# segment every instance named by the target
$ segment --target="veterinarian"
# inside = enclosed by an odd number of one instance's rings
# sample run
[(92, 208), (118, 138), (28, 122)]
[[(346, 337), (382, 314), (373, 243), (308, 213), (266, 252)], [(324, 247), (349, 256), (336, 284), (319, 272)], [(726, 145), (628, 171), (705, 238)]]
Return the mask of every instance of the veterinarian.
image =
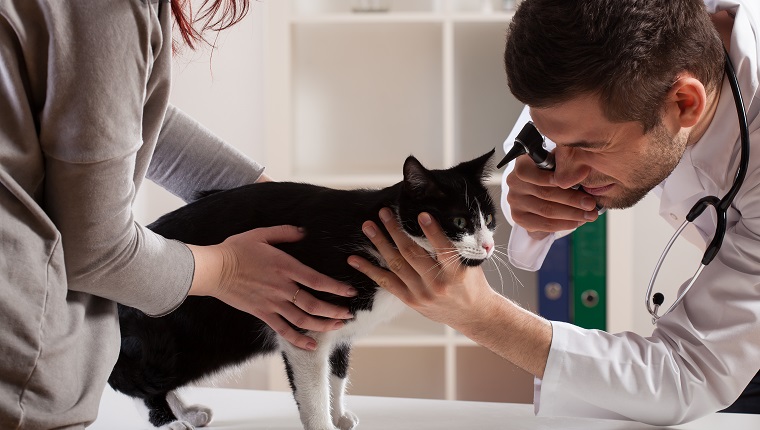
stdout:
[(215, 17), (223, 29), (241, 20), (248, 10), (248, 0), (209, 0), (199, 12), (218, 10), (206, 21), (194, 23), (186, 0), (108, 0), (86, 1), (8, 0), (0, 4), (0, 284), (0, 429), (82, 428), (95, 419), (102, 392), (119, 351), (120, 338), (116, 306), (117, 301), (156, 316), (171, 312), (190, 294), (212, 296), (260, 318), (298, 347), (313, 348), (313, 340), (290, 328), (287, 321), (312, 330), (327, 331), (342, 325), (349, 311), (322, 302), (297, 287), (296, 280), (315, 289), (351, 296), (349, 287), (310, 270), (271, 245), (298, 240), (304, 235), (294, 225), (260, 229), (234, 236), (218, 246), (191, 246), (162, 238), (134, 221), (132, 206), (145, 177), (190, 202), (201, 192), (268, 180), (261, 166), (245, 157), (169, 103), (173, 49), (172, 22), (177, 19), (181, 43), (196, 46)]
[[(660, 212), (678, 229), (692, 206), (704, 196), (725, 197), (735, 183), (743, 182), (727, 209), (725, 236), (718, 254), (703, 270), (678, 306), (658, 320), (651, 337), (582, 329), (566, 323), (546, 321), (493, 292), (480, 269), (441, 267), (401, 233), (393, 220), (384, 221), (400, 251), (393, 249), (370, 221), (363, 227), (394, 270), (390, 273), (353, 256), (348, 261), (430, 319), (447, 324), (536, 376), (535, 411), (542, 416), (575, 416), (635, 420), (658, 425), (680, 424), (726, 408), (734, 412), (760, 413), (760, 219), (760, 3), (755, 0), (523, 0), (510, 26), (505, 56), (509, 86), (514, 95), (528, 106), (530, 117), (541, 134), (555, 144), (556, 171), (540, 170), (529, 157), (519, 157), (504, 183), (504, 210), (515, 223), (509, 245), (510, 259), (517, 267), (538, 270), (556, 235), (597, 219), (596, 203), (613, 210), (630, 207), (652, 190), (661, 198)], [(693, 243), (704, 251), (719, 232), (714, 209), (709, 208), (682, 232)], [(418, 218), (429, 240), (438, 248), (450, 247), (437, 222), (424, 213)], [(742, 143), (738, 115), (744, 110), (748, 119), (747, 136), (751, 145), (745, 177), (741, 177)], [(726, 56), (734, 66), (744, 103), (737, 107), (726, 69)], [(571, 188), (579, 183), (586, 191)]]

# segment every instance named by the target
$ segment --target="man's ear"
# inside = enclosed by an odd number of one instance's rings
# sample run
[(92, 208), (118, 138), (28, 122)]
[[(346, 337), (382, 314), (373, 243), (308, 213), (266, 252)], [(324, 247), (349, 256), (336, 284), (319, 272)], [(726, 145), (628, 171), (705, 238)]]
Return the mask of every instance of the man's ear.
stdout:
[(705, 88), (701, 81), (689, 75), (681, 75), (677, 79), (669, 91), (667, 96), (668, 104), (668, 116), (677, 121), (678, 125), (682, 128), (690, 128), (697, 124), (707, 107), (707, 96)]

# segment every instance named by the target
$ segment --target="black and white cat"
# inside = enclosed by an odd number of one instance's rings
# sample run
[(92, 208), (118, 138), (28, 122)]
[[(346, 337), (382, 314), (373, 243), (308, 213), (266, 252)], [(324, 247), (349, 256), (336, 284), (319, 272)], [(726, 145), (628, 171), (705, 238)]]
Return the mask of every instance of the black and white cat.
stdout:
[(352, 340), (391, 318), (404, 308), (400, 301), (347, 264), (348, 255), (361, 255), (381, 265), (386, 263), (361, 231), (362, 222), (372, 219), (380, 226), (378, 211), (384, 207), (392, 208), (405, 231), (428, 251), (432, 250), (416, 220), (420, 212), (428, 212), (438, 221), (456, 248), (460, 263), (471, 266), (479, 265), (492, 255), (494, 246), (495, 208), (483, 181), (490, 173), (492, 152), (445, 170), (428, 170), (414, 157), (408, 157), (403, 167), (404, 181), (380, 190), (336, 190), (307, 184), (274, 182), (256, 184), (214, 193), (161, 217), (148, 227), (165, 237), (197, 245), (217, 244), (232, 235), (255, 228), (286, 224), (305, 227), (306, 237), (299, 242), (278, 244), (279, 248), (318, 271), (355, 287), (359, 292), (356, 297), (348, 298), (308, 289), (315, 297), (350, 309), (355, 317), (339, 330), (324, 333), (308, 332), (319, 343), (316, 351), (303, 351), (284, 340), (260, 320), (210, 297), (190, 297), (174, 312), (159, 318), (148, 317), (139, 310), (119, 305), (122, 342), (120, 354), (108, 382), (116, 390), (133, 397), (147, 409), (149, 421), (154, 425), (173, 430), (186, 430), (208, 425), (212, 411), (204, 406), (185, 406), (174, 390), (190, 383), (262, 355), (281, 352), (305, 430), (347, 430), (356, 427), (359, 419), (344, 407), (344, 398)]

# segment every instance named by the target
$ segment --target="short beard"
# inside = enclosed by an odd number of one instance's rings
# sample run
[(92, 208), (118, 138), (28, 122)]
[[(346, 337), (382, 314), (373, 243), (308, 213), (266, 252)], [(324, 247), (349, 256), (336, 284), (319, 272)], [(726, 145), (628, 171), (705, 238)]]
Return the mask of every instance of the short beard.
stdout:
[(600, 199), (600, 203), (606, 208), (615, 209), (624, 209), (632, 207), (640, 201), (654, 188), (665, 180), (677, 166), (685, 151), (687, 144), (687, 136), (682, 134), (671, 136), (661, 122), (650, 133), (651, 144), (646, 153), (637, 156), (641, 162), (638, 169), (633, 172), (632, 182), (639, 185), (634, 188), (627, 188), (621, 195), (605, 199)]

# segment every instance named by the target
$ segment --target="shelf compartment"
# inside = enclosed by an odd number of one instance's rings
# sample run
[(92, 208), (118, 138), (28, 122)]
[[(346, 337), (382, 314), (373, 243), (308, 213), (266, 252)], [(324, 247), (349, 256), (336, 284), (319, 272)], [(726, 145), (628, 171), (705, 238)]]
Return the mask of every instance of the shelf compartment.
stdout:
[(516, 403), (533, 403), (533, 376), (512, 364), (505, 359), (485, 348), (480, 346), (459, 346), (456, 351), (456, 400)]
[(406, 347), (394, 348), (358, 346), (352, 349), (350, 363), (351, 369), (349, 375), (350, 386), (348, 392), (353, 395), (362, 395), (415, 398), (445, 399), (445, 360), (444, 347)]
[(442, 105), (442, 26), (438, 24), (424, 24), (384, 23), (366, 24), (347, 23), (339, 26), (304, 24), (292, 27), (293, 51), (292, 55), (293, 121), (293, 174), (297, 176), (328, 175), (357, 175), (400, 174), (403, 161), (410, 154), (416, 155), (427, 167), (438, 168), (444, 163), (441, 149), (443, 112)]
[(507, 83), (503, 57), (507, 27), (507, 23), (474, 23), (464, 22), (454, 24), (454, 101), (455, 110), (454, 119), (455, 161), (462, 161), (474, 158), (495, 147), (498, 154), (502, 154), (502, 145), (522, 110), (522, 105), (511, 95)]
[(292, 8), (294, 15), (299, 17), (306, 16), (337, 14), (349, 14), (358, 16), (369, 15), (390, 15), (402, 13), (421, 13), (425, 12), (429, 13), (441, 10), (441, 5), (443, 0), (386, 0), (390, 6), (388, 11), (354, 11), (354, 6), (355, 0), (292, 0)]

